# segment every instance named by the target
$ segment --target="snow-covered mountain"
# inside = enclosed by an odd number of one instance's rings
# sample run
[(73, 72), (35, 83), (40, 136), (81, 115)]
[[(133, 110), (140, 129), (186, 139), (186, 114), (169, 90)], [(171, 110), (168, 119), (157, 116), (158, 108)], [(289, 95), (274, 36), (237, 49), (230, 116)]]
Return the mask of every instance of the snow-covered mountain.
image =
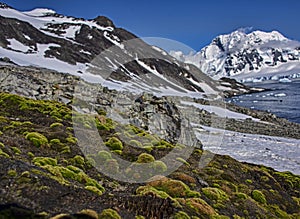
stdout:
[(248, 33), (243, 29), (240, 29), (229, 34), (221, 35), (215, 38), (210, 44), (194, 54), (185, 55), (179, 51), (171, 51), (171, 55), (182, 61), (196, 65), (199, 68), (205, 73), (215, 78), (226, 77), (231, 77), (242, 80), (265, 79), (279, 79), (285, 77), (295, 77), (300, 76), (300, 43), (287, 38), (277, 31), (267, 32), (259, 31), (255, 31)]
[(221, 92), (227, 95), (234, 95), (247, 92), (253, 92), (253, 90), (231, 80), (224, 82), (224, 80), (214, 81), (193, 65), (180, 62), (161, 49), (151, 46), (124, 29), (116, 27), (111, 20), (103, 16), (89, 20), (61, 15), (50, 9), (35, 9), (31, 11), (23, 12), (16, 10), (5, 4), (0, 3), (0, 64), (41, 67), (78, 76), (89, 82), (102, 84), (107, 87), (119, 90), (127, 90), (137, 92), (150, 92), (158, 96), (165, 95), (189, 96), (198, 97), (202, 94), (209, 95), (217, 95)]
[(105, 83), (106, 86), (116, 89), (125, 89), (139, 92), (146, 91), (162, 95), (165, 91), (176, 94), (211, 93), (216, 93), (217, 85), (204, 74), (196, 68), (190, 69), (187, 64), (180, 63), (165, 52), (155, 47), (148, 45), (133, 34), (121, 28), (116, 27), (111, 20), (102, 16), (89, 20), (61, 15), (52, 10), (46, 9), (35, 9), (31, 11), (21, 12), (12, 8), (5, 4), (0, 4), (0, 61), (7, 63), (25, 66), (33, 66), (46, 68), (72, 74), (80, 77), (90, 82), (94, 82)]

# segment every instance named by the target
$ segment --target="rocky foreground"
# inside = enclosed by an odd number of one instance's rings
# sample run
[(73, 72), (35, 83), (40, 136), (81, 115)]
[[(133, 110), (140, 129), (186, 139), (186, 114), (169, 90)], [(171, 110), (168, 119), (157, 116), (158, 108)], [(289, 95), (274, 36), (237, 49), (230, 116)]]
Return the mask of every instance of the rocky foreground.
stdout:
[[(130, 107), (123, 102), (124, 110), (118, 113), (128, 119), (137, 118), (133, 125), (123, 124), (121, 120), (109, 118), (111, 106), (116, 98), (120, 100), (130, 100), (130, 95), (101, 88), (96, 96), (97, 102), (93, 111), (87, 103), (73, 99), (75, 90), (82, 88), (80, 94), (91, 99), (90, 86), (77, 86), (84, 82), (75, 77), (45, 70), (43, 77), (39, 76), (42, 70), (28, 70), (27, 74), (22, 74), (19, 68), (14, 71), (1, 71), (1, 90), (7, 93), (0, 93), (0, 189), (0, 218), (160, 218), (300, 218), (300, 177), (289, 172), (278, 172), (268, 167), (238, 162), (228, 156), (215, 155), (204, 168), (199, 166), (199, 161), (210, 152), (202, 150), (201, 144), (192, 133), (189, 126), (179, 126), (182, 122), (175, 104), (176, 99), (160, 98), (145, 96), (149, 104), (143, 105), (138, 101), (133, 101), (136, 105)], [(252, 120), (227, 122), (227, 129), (239, 130), (243, 127), (245, 132), (262, 132), (284, 136), (299, 137), (299, 127), (282, 119), (277, 118), (270, 114), (243, 109), (232, 105), (230, 109), (248, 114), (263, 121), (259, 122)], [(96, 130), (104, 143), (96, 142), (92, 145), (86, 145), (87, 153), (81, 145), (77, 135), (75, 123), (86, 130)], [(190, 156), (186, 159), (180, 156), (174, 157), (174, 162), (183, 164), (176, 170), (164, 177), (171, 167), (160, 160), (172, 151), (184, 152), (193, 146)], [(151, 118), (155, 125), (154, 115), (159, 112), (161, 116), (157, 121), (162, 121), (157, 131), (145, 120)], [(203, 124), (208, 123), (212, 114), (202, 111), (200, 120)], [(180, 145), (176, 140), (180, 134), (175, 131), (177, 126), (185, 134)], [(145, 172), (132, 170), (144, 164), (148, 165), (149, 171)], [(140, 183), (118, 181), (124, 175), (131, 176), (132, 180)], [(122, 166), (115, 157), (121, 158), (131, 163), (127, 166)], [(71, 108), (75, 106), (81, 108), (75, 113)], [(101, 168), (105, 169), (110, 174), (104, 174)], [(139, 182), (144, 178), (150, 179), (146, 182)], [(14, 92), (20, 95), (11, 94), (6, 92)], [(288, 125), (282, 129), (282, 124)]]

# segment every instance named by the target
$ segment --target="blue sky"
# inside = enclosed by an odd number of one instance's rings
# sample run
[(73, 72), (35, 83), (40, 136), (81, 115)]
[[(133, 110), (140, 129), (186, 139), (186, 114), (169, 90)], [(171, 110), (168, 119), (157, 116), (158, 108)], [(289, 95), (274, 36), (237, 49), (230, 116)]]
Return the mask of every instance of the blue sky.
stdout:
[(187, 45), (193, 49), (198, 50), (210, 43), (213, 38), (220, 34), (228, 33), (241, 27), (251, 27), (265, 31), (278, 30), (286, 36), (292, 39), (300, 41), (299, 15), (300, 1), (296, 0), (287, 0), (283, 1), (269, 0), (211, 0), (207, 1), (197, 0), (176, 1), (158, 0), (147, 1), (139, 0), (121, 0), (117, 1), (111, 0), (26, 0), (0, 0), (19, 10), (30, 10), (37, 7), (44, 7), (53, 9), (59, 13), (77, 17), (81, 17), (90, 19), (100, 15), (104, 15), (110, 18), (117, 26), (122, 27), (132, 32), (141, 37), (161, 37), (175, 40)]

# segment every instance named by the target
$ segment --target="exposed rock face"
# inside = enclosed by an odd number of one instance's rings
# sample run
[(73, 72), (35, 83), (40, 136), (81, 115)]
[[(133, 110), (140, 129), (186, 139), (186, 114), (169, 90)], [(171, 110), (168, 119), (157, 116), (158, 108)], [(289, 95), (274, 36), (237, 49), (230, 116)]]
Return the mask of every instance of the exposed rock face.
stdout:
[(200, 147), (202, 146), (190, 130), (189, 123), (181, 121), (184, 119), (171, 98), (164, 97), (159, 98), (149, 94), (135, 95), (128, 92), (118, 92), (104, 88), (100, 85), (90, 84), (77, 77), (52, 71), (33, 68), (10, 66), (0, 66), (0, 90), (6, 92), (17, 94), (39, 100), (54, 100), (62, 102), (66, 104), (71, 104), (74, 97), (84, 100), (88, 105), (94, 105), (98, 108), (102, 108), (106, 110), (112, 118), (116, 119), (122, 117), (122, 121), (135, 125), (175, 144), (180, 139), (180, 143)]

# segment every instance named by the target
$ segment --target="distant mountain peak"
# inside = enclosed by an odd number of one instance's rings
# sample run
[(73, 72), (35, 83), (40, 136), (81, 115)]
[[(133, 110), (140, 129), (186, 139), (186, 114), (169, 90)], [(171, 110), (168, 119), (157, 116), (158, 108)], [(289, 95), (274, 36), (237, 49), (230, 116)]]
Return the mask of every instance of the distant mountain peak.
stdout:
[(174, 52), (170, 52), (174, 57), (182, 61), (196, 65), (199, 68), (205, 73), (215, 78), (226, 77), (234, 77), (238, 79), (266, 77), (264, 79), (270, 79), (273, 75), (280, 74), (282, 77), (288, 75), (292, 77), (296, 74), (300, 72), (300, 43), (287, 38), (277, 30), (266, 32), (260, 30), (248, 31), (243, 28), (230, 33), (218, 36), (212, 40), (211, 44), (205, 47), (195, 54), (184, 55)]

